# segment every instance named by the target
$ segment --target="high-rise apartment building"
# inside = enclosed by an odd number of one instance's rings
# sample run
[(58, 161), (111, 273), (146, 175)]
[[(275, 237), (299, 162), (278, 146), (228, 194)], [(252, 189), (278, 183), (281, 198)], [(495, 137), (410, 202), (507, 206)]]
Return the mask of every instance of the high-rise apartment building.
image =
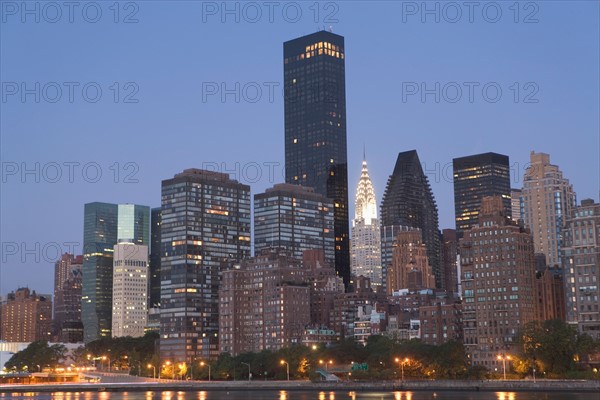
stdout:
[(148, 246), (121, 241), (114, 248), (112, 298), (112, 337), (140, 337), (144, 335), (144, 329), (147, 323), (148, 313), (148, 290), (149, 286), (148, 267)]
[(52, 301), (50, 295), (39, 295), (34, 291), (30, 291), (29, 288), (21, 288), (16, 291), (8, 294), (6, 302), (1, 306), (0, 311), (1, 316), (0, 335), (0, 340), (11, 342), (31, 342), (40, 340), (51, 341), (52, 326)]
[(316, 192), (330, 198), (334, 206), (335, 269), (347, 285), (350, 279), (349, 224), (347, 169), (346, 113), (345, 82), (345, 46), (343, 37), (326, 31), (320, 31), (284, 43), (285, 139), (285, 161), (286, 183), (295, 184), (314, 188)]
[(501, 196), (505, 211), (505, 215), (510, 216), (512, 211), (511, 198), (509, 156), (490, 152), (453, 159), (454, 195), (456, 230), (459, 240), (464, 232), (470, 229), (478, 223), (479, 207), (484, 196)]
[(536, 266), (532, 236), (529, 231), (519, 226), (511, 219), (501, 196), (484, 197), (478, 211), (478, 224), (465, 232), (460, 244), (462, 285), (463, 291), (463, 315), (465, 347), (474, 365), (481, 365), (490, 369), (502, 367), (502, 362), (497, 359), (498, 355), (513, 351), (520, 331), (526, 324), (537, 319)]
[(82, 279), (83, 255), (76, 256), (66, 253), (55, 263), (54, 292), (54, 308), (53, 333), (57, 341), (67, 343), (75, 343), (83, 341), (83, 325), (81, 321)]
[(375, 288), (382, 287), (383, 282), (381, 258), (381, 237), (380, 224), (377, 218), (377, 203), (374, 188), (369, 174), (366, 160), (363, 160), (361, 174), (357, 188), (355, 206), (355, 217), (352, 223), (351, 254), (351, 267), (352, 275), (368, 277)]
[(335, 258), (334, 216), (333, 205), (328, 198), (316, 192), (312, 188), (289, 184), (277, 184), (263, 192), (254, 196), (254, 250), (256, 254), (267, 248), (277, 248), (289, 251), (292, 256), (301, 260), (305, 250), (318, 249), (323, 250), (327, 262), (333, 265)]
[(207, 359), (219, 355), (219, 332), (219, 282), (222, 271), (250, 256), (250, 187), (231, 179), (228, 174), (196, 169), (187, 169), (172, 178), (162, 181), (161, 262), (160, 358), (173, 362), (191, 362), (197, 358)]
[(585, 199), (571, 213), (564, 228), (563, 261), (566, 302), (566, 314), (567, 322), (577, 326), (580, 332), (586, 333), (595, 338), (600, 338), (600, 223), (600, 204), (595, 202), (591, 199)]
[(114, 247), (120, 240), (140, 245), (149, 246), (150, 211), (149, 207), (131, 204), (96, 203), (87, 203), (84, 208), (84, 252), (82, 298), (82, 320), (84, 327), (84, 339), (86, 343), (105, 337), (111, 337), (112, 319), (112, 311), (113, 259)]
[(306, 272), (300, 260), (290, 257), (288, 253), (278, 249), (265, 249), (253, 258), (246, 259), (239, 265), (224, 272), (219, 293), (220, 305), (219, 309), (220, 351), (230, 353), (234, 356), (245, 352), (259, 352), (265, 350), (275, 351), (301, 342), (305, 327), (310, 324), (310, 302), (309, 289), (306, 283)]
[(423, 241), (427, 248), (427, 255), (435, 277), (435, 283), (438, 288), (444, 287), (443, 276), (441, 265), (441, 250), (440, 235), (438, 225), (438, 209), (427, 177), (424, 173), (416, 150), (399, 153), (393, 173), (388, 180), (381, 207), (382, 230), (387, 231), (386, 227), (394, 225), (420, 229)]
[(522, 192), (523, 218), (525, 224), (533, 234), (536, 252), (545, 254), (548, 266), (560, 265), (560, 249), (562, 245), (563, 237), (562, 233), (566, 220), (576, 205), (576, 197), (571, 184), (563, 175), (558, 166), (550, 164), (550, 155), (543, 153), (536, 153), (532, 151), (530, 155), (530, 164), (525, 173)]
[(427, 254), (427, 248), (422, 240), (421, 231), (416, 228), (398, 233), (396, 237), (393, 249), (392, 263), (387, 274), (387, 293), (391, 295), (393, 293), (403, 289), (415, 290), (435, 288), (435, 280)]

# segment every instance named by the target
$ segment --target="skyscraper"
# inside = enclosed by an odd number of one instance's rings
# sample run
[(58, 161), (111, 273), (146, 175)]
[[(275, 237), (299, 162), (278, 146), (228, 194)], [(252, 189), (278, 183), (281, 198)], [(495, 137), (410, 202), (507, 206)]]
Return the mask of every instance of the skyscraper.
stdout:
[(396, 225), (421, 229), (422, 239), (426, 246), (428, 259), (435, 277), (436, 287), (440, 288), (444, 286), (441, 264), (441, 250), (440, 235), (438, 225), (438, 209), (427, 177), (424, 173), (416, 150), (399, 153), (393, 173), (389, 177), (382, 201), (381, 210), (382, 228), (387, 231), (390, 226)]
[(148, 290), (149, 286), (148, 271), (148, 246), (122, 241), (114, 246), (113, 292), (112, 301), (113, 305), (112, 314), (112, 337), (140, 337), (144, 335), (144, 329), (147, 323), (148, 309)]
[(53, 323), (54, 327), (53, 332), (58, 342), (81, 342), (83, 339), (83, 326), (81, 320), (82, 278), (82, 272), (83, 256), (75, 256), (71, 254), (65, 253), (61, 257), (55, 264), (54, 297), (54, 314)]
[(520, 331), (526, 324), (537, 319), (537, 298), (535, 278), (536, 266), (532, 236), (529, 231), (519, 226), (510, 219), (510, 212), (506, 211), (505, 199), (499, 196), (484, 197), (478, 211), (478, 224), (465, 232), (460, 244), (461, 266), (461, 281), (463, 292), (463, 308), (464, 342), (466, 350), (474, 365), (481, 365), (490, 369), (494, 367), (502, 367), (502, 362), (497, 359), (498, 355), (513, 351)]
[(543, 153), (536, 153), (532, 151), (530, 155), (530, 164), (525, 172), (522, 192), (523, 214), (524, 224), (532, 231), (536, 253), (542, 253), (546, 255), (546, 261), (549, 266), (560, 265), (560, 249), (563, 239), (562, 231), (568, 217), (576, 205), (576, 197), (571, 184), (563, 175), (558, 166), (550, 164), (550, 155)]
[(277, 184), (263, 192), (254, 196), (254, 250), (256, 255), (266, 248), (277, 248), (286, 250), (295, 258), (302, 259), (304, 250), (319, 249), (324, 252), (326, 261), (333, 266), (334, 260), (334, 222), (333, 205), (327, 197), (315, 192), (313, 188), (289, 184)]
[(113, 248), (117, 241), (118, 208), (117, 204), (97, 203), (84, 204), (84, 250), (82, 300), (82, 320), (84, 327), (84, 342), (87, 343), (104, 337), (110, 338), (112, 311), (112, 290)]
[(219, 305), (218, 288), (222, 270), (250, 255), (250, 187), (233, 180), (226, 174), (197, 169), (187, 169), (172, 178), (162, 181), (161, 268), (160, 354), (161, 359), (179, 363), (193, 361), (196, 357), (205, 359), (218, 356), (219, 326), (218, 309)]
[(479, 207), (484, 196), (501, 196), (506, 215), (511, 215), (511, 199), (510, 176), (509, 157), (504, 155), (490, 152), (453, 159), (454, 193), (456, 230), (459, 240), (465, 231), (470, 229), (478, 223)]
[(149, 246), (150, 207), (131, 204), (87, 203), (84, 208), (84, 253), (82, 299), (82, 320), (84, 327), (84, 339), (86, 343), (105, 337), (111, 337), (112, 320), (113, 268), (113, 260), (114, 246), (120, 241)]
[(600, 291), (599, 287), (600, 277), (600, 204), (591, 199), (586, 199), (571, 212), (564, 230), (563, 261), (566, 303), (566, 314), (567, 322), (577, 326), (580, 332), (588, 334), (596, 339), (600, 339)]
[(382, 286), (381, 248), (381, 236), (379, 221), (377, 218), (377, 205), (374, 188), (369, 174), (366, 160), (363, 160), (361, 174), (357, 188), (355, 207), (355, 217), (352, 224), (351, 257), (351, 269), (354, 276), (364, 276), (370, 278), (372, 285), (376, 288)]
[(316, 192), (326, 196), (332, 200), (334, 207), (335, 261), (335, 269), (348, 285), (350, 277), (349, 231), (347, 164), (345, 77), (345, 50), (343, 37), (326, 31), (319, 31), (284, 43), (285, 136), (285, 160), (286, 182), (314, 188)]

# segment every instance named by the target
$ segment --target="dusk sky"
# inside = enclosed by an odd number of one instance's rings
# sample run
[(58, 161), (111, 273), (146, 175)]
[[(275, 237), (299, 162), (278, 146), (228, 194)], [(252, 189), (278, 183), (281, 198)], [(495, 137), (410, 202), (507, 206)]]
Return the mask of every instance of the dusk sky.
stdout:
[[(239, 16), (224, 13), (222, 2), (164, 1), (122, 2), (117, 16), (111, 2), (94, 2), (103, 14), (93, 23), (97, 10), (77, 1), (71, 24), (66, 6), (60, 16), (39, 1), (40, 15), (21, 15), (22, 2), (2, 2), (0, 66), (2, 89), (0, 128), (2, 166), (0, 295), (25, 285), (39, 292), (52, 293), (57, 246), (68, 252), (67, 243), (76, 242), (75, 252), (82, 253), (84, 203), (96, 201), (160, 206), (160, 182), (187, 168), (215, 167), (252, 186), (253, 195), (284, 179), (283, 41), (328, 28), (345, 37), (349, 180), (351, 215), (364, 145), (371, 175), (379, 201), (399, 152), (416, 148), (428, 174), (440, 212), (440, 228), (455, 228), (451, 158), (491, 151), (509, 155), (512, 169), (512, 186), (520, 188), (531, 150), (548, 153), (574, 186), (579, 201), (586, 198), (598, 199), (600, 178), (599, 105), (599, 4), (595, 1), (557, 1), (521, 2), (517, 12), (513, 2), (478, 3), (470, 17), (467, 6), (447, 7), (447, 2), (427, 2), (429, 8), (440, 7), (439, 22), (419, 9), (423, 2), (361, 1), (327, 2), (275, 2), (270, 16), (269, 2), (227, 3), (231, 10), (238, 6)], [(208, 92), (223, 85), (233, 93), (239, 83), (239, 103), (234, 95)], [(433, 92), (425, 96), (407, 93), (423, 84)], [(39, 172), (21, 176), (22, 168), (34, 170), (39, 162)], [(23, 83), (32, 93), (22, 96)], [(435, 98), (436, 82), (439, 86), (439, 103)], [(470, 100), (468, 85), (475, 89)], [(95, 99), (98, 87), (103, 94)]]

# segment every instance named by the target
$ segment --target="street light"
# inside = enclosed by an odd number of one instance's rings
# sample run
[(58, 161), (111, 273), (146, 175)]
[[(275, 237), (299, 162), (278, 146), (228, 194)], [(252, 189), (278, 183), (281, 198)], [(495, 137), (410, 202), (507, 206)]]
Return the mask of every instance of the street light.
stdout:
[(402, 360), (398, 359), (400, 358), (395, 358), (395, 361), (399, 363), (400, 363), (401, 369), (401, 382), (405, 381), (404, 380), (404, 364), (410, 361), (409, 358), (405, 358)]
[(325, 369), (328, 370), (328, 366), (333, 364), (333, 360), (328, 360), (330, 361), (326, 362), (323, 360), (319, 360), (319, 364), (323, 365), (324, 363), (325, 365)]
[(153, 370), (153, 378), (156, 379), (156, 369), (154, 365), (150, 364), (149, 363), (147, 367), (148, 369), (152, 368)]
[[(171, 362), (170, 361), (166, 361), (164, 365), (163, 363), (163, 367), (165, 367), (166, 365), (167, 369), (167, 373), (168, 372), (168, 368), (171, 364)], [(173, 379), (174, 377), (174, 366), (173, 368)]]
[(205, 364), (208, 368), (208, 377), (209, 383), (211, 380), (211, 368), (210, 364), (206, 363), (203, 361), (199, 363), (202, 368)]
[(250, 365), (249, 363), (241, 362), (241, 364), (246, 365), (248, 368), (248, 380), (250, 383), (251, 379), (251, 370)]
[(497, 358), (498, 360), (502, 360), (503, 366), (503, 379), (506, 380), (506, 360), (511, 360), (511, 356), (502, 354), (503, 355), (498, 355)]
[(106, 356), (102, 356), (102, 360), (108, 360), (108, 372), (112, 371), (111, 370), (111, 361), (110, 357)]
[(283, 360), (282, 361), (281, 359), (280, 364), (283, 365), (285, 364), (287, 369), (287, 379), (289, 382), (290, 378), (289, 367), (289, 363), (287, 361)]

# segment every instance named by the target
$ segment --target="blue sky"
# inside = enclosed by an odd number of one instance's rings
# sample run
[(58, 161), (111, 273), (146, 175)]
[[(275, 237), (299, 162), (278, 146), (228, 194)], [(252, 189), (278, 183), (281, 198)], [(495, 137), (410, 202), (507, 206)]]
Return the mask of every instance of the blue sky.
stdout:
[[(518, 16), (513, 2), (478, 2), (471, 16), (463, 3), (428, 2), (426, 7), (439, 9), (439, 21), (422, 10), (422, 2), (361, 1), (319, 2), (275, 2), (270, 16), (268, 2), (226, 3), (234, 13), (226, 14), (221, 2), (179, 1), (121, 2), (117, 16), (111, 2), (77, 3), (69, 23), (69, 9), (63, 8), (60, 16), (44, 2), (39, 2), (38, 23), (35, 14), (22, 14), (22, 2), (2, 2), (0, 66), (2, 89), (0, 128), (2, 168), (0, 294), (25, 285), (42, 292), (52, 292), (53, 261), (57, 249), (66, 250), (69, 242), (82, 243), (83, 204), (90, 201), (127, 202), (156, 206), (160, 205), (160, 181), (186, 168), (202, 166), (234, 173), (257, 193), (283, 179), (283, 153), (282, 42), (326, 27), (346, 37), (346, 78), (350, 203), (358, 180), (364, 143), (377, 195), (380, 199), (398, 152), (417, 148), (431, 181), (440, 212), (440, 228), (454, 227), (451, 158), (493, 150), (510, 156), (514, 187), (519, 187), (531, 150), (547, 152), (573, 184), (579, 199), (599, 196), (599, 7), (596, 1), (518, 2)], [(238, 83), (239, 103), (231, 92), (224, 97), (206, 91), (217, 87), (235, 91)], [(21, 176), (23, 168), (36, 169), (40, 171)], [(421, 87), (434, 91), (421, 98)], [(269, 99), (269, 87), (275, 88), (274, 97)], [(99, 8), (103, 14), (92, 23)], [(34, 91), (22, 97), (23, 88)], [(475, 88), (470, 100), (468, 86)], [(418, 88), (416, 95), (406, 92)]]

